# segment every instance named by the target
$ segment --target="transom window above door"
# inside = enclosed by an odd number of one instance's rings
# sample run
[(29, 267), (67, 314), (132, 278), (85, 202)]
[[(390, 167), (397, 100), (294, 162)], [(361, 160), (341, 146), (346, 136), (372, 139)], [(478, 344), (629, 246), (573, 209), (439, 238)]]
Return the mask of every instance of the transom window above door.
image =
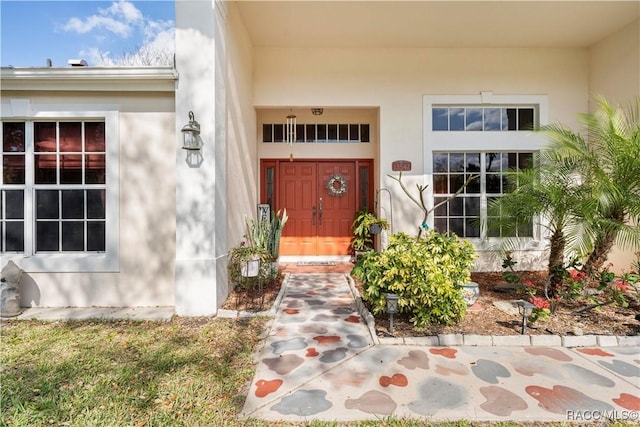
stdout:
[[(352, 124), (301, 124), (295, 124), (295, 135), (294, 142), (299, 143), (370, 143), (370, 124)], [(287, 124), (278, 123), (276, 124), (262, 124), (262, 143), (283, 143), (287, 142)]]

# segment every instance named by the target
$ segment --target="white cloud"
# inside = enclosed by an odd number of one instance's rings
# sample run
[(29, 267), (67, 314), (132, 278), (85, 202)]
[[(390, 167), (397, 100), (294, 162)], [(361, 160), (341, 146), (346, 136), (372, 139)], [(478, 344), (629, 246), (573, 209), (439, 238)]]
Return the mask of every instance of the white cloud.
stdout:
[(152, 38), (148, 40), (146, 44), (157, 50), (162, 50), (174, 52), (175, 48), (175, 32), (173, 28), (169, 28), (158, 33)]
[(152, 38), (155, 34), (168, 28), (172, 28), (174, 24), (173, 21), (169, 21), (145, 19), (141, 11), (132, 3), (126, 0), (119, 0), (113, 2), (107, 9), (99, 8), (97, 13), (84, 18), (74, 17), (70, 18), (61, 28), (65, 31), (83, 34), (96, 30), (106, 30), (125, 39), (135, 31), (139, 31), (145, 35), (145, 40)]
[(140, 10), (136, 8), (133, 4), (125, 0), (120, 0), (115, 2), (107, 9), (99, 9), (100, 13), (104, 15), (110, 15), (116, 17), (122, 17), (126, 22), (134, 24), (139, 24), (143, 22), (143, 16)]
[[(91, 47), (78, 53), (91, 64), (107, 66), (116, 65), (131, 65), (132, 58), (139, 57), (144, 57), (144, 65), (170, 65), (167, 61), (173, 57), (174, 47), (174, 22), (170, 21), (149, 19), (132, 3), (126, 0), (116, 0), (107, 8), (100, 8), (97, 13), (83, 18), (76, 17), (70, 18), (63, 27), (64, 31), (75, 32), (81, 34), (93, 33), (97, 42), (107, 41), (104, 35), (105, 31), (124, 39), (133, 38), (141, 41), (135, 46), (131, 46), (122, 52), (113, 53), (98, 47)], [(156, 61), (152, 58), (163, 58)]]
[(63, 27), (64, 31), (75, 32), (81, 34), (85, 34), (91, 31), (102, 28), (119, 36), (125, 38), (129, 36), (131, 32), (131, 27), (127, 24), (108, 17), (93, 15), (85, 19), (84, 21), (75, 17), (70, 19)]

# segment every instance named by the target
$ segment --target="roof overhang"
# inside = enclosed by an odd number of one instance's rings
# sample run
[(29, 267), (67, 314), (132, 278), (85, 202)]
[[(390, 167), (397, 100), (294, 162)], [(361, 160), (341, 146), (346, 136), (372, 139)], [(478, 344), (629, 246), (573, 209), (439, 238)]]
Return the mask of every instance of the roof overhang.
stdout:
[(255, 47), (335, 48), (588, 48), (640, 18), (640, 2), (636, 0), (628, 1), (586, 1), (576, 0), (554, 1), (499, 0), (493, 1), (433, 1), (425, 0), (403, 1), (340, 0), (336, 1), (250, 1), (238, 0), (237, 6), (252, 43)]
[(51, 68), (0, 68), (0, 90), (5, 91), (97, 91), (126, 91), (149, 92), (174, 92), (178, 76), (176, 70), (171, 67), (85, 67)]

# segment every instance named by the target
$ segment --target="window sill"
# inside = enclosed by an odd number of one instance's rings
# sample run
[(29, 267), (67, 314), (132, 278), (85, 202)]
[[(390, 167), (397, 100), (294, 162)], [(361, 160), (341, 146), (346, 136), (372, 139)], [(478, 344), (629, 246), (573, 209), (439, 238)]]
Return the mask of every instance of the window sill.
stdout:
[(119, 272), (119, 259), (116, 255), (77, 253), (79, 254), (67, 253), (56, 253), (54, 254), (40, 254), (31, 256), (27, 256), (22, 254), (3, 254), (0, 258), (0, 265), (3, 266), (10, 260), (14, 262), (27, 273), (31, 272), (34, 273), (49, 272), (53, 273), (62, 272)]

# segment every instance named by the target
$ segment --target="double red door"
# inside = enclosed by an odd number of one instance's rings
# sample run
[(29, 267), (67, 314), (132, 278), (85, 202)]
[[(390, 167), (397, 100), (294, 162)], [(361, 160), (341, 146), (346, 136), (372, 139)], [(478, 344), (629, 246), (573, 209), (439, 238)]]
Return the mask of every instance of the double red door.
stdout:
[(278, 163), (277, 204), (278, 209), (286, 208), (289, 219), (283, 231), (280, 249), (281, 255), (346, 255), (350, 253), (350, 243), (352, 235), (351, 225), (355, 216), (359, 193), (359, 181), (356, 173), (357, 161), (287, 161)]

